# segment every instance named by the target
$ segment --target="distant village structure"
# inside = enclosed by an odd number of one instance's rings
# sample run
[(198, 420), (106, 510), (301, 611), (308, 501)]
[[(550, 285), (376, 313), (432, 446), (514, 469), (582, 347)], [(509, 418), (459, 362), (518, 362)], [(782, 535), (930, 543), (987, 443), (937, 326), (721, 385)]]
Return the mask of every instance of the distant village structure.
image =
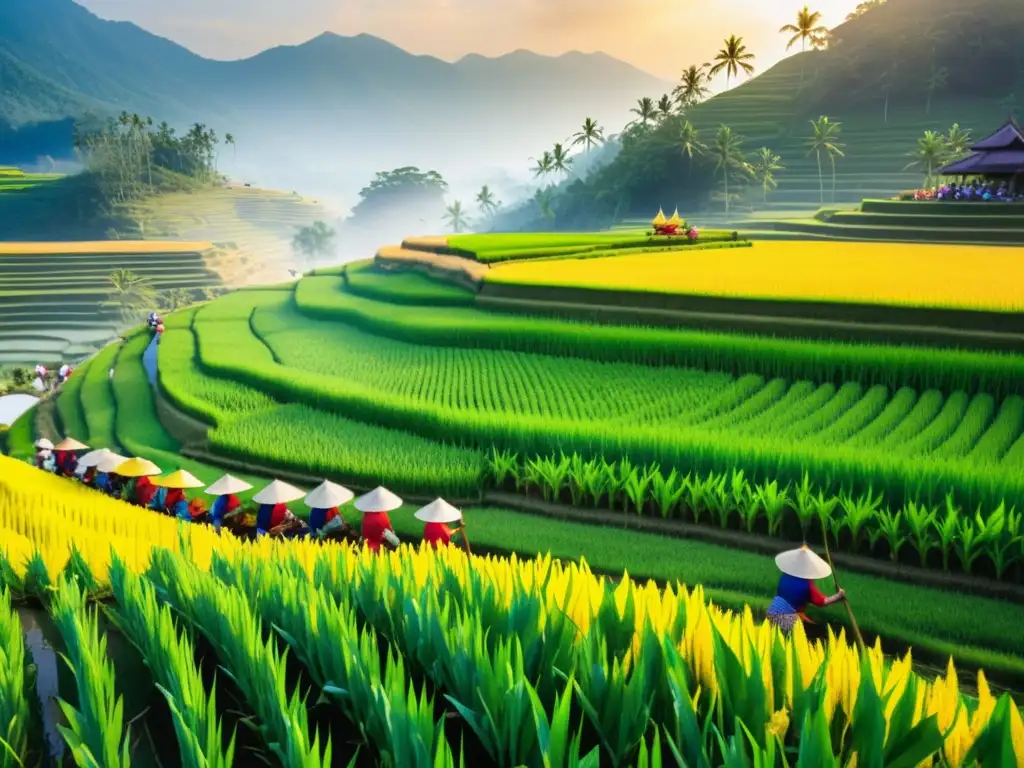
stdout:
[(1024, 191), (1024, 132), (1011, 117), (1005, 125), (988, 137), (976, 143), (971, 148), (971, 154), (940, 169), (940, 175), (961, 177), (974, 176), (1007, 184), (1011, 195)]

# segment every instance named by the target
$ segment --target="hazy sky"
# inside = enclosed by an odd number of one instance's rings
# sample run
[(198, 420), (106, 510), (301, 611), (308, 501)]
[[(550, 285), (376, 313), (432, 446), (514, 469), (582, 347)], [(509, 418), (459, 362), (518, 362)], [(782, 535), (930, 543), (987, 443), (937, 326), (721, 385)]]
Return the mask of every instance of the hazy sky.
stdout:
[[(675, 79), (684, 66), (709, 60), (729, 33), (743, 36), (749, 49), (757, 55), (757, 70), (762, 71), (784, 55), (786, 40), (776, 30), (793, 19), (806, 0), (76, 0), (104, 18), (132, 21), (151, 31), (170, 38), (209, 58), (243, 58), (275, 45), (300, 43), (326, 30), (348, 35), (364, 32), (382, 37), (412, 52), (452, 60), (473, 52), (492, 56), (523, 48), (554, 55), (570, 50), (604, 51), (659, 76)], [(823, 13), (823, 22), (830, 27), (841, 21), (859, 0), (821, 0), (812, 6)]]

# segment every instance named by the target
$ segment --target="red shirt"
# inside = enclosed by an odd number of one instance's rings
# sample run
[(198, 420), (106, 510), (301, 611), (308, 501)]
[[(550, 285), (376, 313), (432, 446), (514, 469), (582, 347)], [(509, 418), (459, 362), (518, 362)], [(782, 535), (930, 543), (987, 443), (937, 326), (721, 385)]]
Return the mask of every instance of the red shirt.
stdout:
[(379, 551), (381, 546), (384, 541), (384, 535), (386, 531), (394, 531), (387, 512), (368, 512), (363, 514), (361, 529), (362, 536), (367, 546), (370, 550), (375, 552)]
[(275, 504), (271, 512), (270, 528), (273, 528), (284, 523), (287, 518), (288, 509), (285, 503), (278, 503), (280, 504)]
[(178, 503), (185, 500), (185, 494), (183, 489), (173, 488), (175, 489), (168, 489), (164, 502), (165, 511), (173, 512), (173, 507)]
[(817, 607), (824, 607), (826, 604), (826, 597), (819, 591), (814, 583), (811, 583), (810, 588), (810, 599), (812, 604)]
[(137, 480), (135, 488), (135, 502), (140, 505), (145, 507), (149, 505), (158, 490), (153, 484), (149, 477), (142, 476)]
[(437, 523), (427, 522), (424, 528), (423, 541), (428, 543), (436, 549), (441, 545), (450, 545), (453, 532), (451, 528), (445, 523)]

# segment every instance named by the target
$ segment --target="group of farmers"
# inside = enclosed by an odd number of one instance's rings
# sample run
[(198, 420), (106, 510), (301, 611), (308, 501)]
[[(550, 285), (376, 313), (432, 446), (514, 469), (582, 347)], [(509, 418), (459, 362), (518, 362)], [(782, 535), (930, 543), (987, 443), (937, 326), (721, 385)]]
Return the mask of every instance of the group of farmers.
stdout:
[[(162, 476), (162, 470), (148, 459), (124, 457), (104, 448), (77, 455), (89, 447), (69, 437), (54, 445), (45, 438), (36, 441), (35, 465), (40, 469), (80, 480), (83, 484), (132, 504), (193, 522), (210, 522), (219, 534), (223, 526), (232, 527), (245, 511), (238, 495), (252, 489), (252, 484), (226, 474), (203, 491), (214, 498), (209, 510), (201, 499), (187, 499), (185, 490), (203, 488), (206, 484), (184, 469)], [(256, 506), (255, 531), (257, 536), (340, 538), (360, 541), (372, 551), (400, 546), (388, 514), (404, 504), (401, 498), (381, 486), (357, 499), (350, 490), (326, 480), (309, 494), (280, 480), (275, 480), (251, 497)], [(415, 513), (415, 517), (425, 523), (423, 540), (435, 548), (454, 544), (470, 552), (460, 511), (442, 499), (437, 499)], [(338, 508), (350, 502), (362, 513), (361, 529), (358, 533), (345, 521)], [(306, 523), (288, 509), (287, 504), (300, 499), (311, 509)]]
[[(78, 456), (78, 452), (89, 448), (70, 437), (54, 445), (44, 438), (36, 442), (35, 466), (81, 482), (139, 507), (152, 509), (188, 521), (209, 522), (217, 531), (244, 512), (238, 495), (252, 489), (252, 484), (226, 474), (204, 490), (214, 499), (209, 511), (200, 499), (187, 499), (185, 490), (203, 488), (205, 484), (186, 470), (178, 470), (160, 478), (161, 469), (148, 459), (123, 457), (103, 448)], [(372, 551), (397, 548), (400, 544), (388, 514), (402, 506), (402, 499), (381, 486), (357, 499), (350, 490), (326, 480), (309, 494), (277, 479), (251, 497), (256, 506), (255, 524), (256, 536), (342, 538), (361, 542)], [(814, 582), (832, 574), (831, 566), (806, 546), (779, 554), (774, 561), (782, 574), (766, 616), (770, 622), (788, 635), (798, 623), (812, 624), (805, 614), (807, 606), (825, 607), (847, 599), (841, 588), (832, 597), (821, 594)], [(415, 517), (425, 523), (423, 540), (435, 548), (454, 544), (469, 553), (470, 549), (460, 511), (440, 498), (415, 512)], [(357, 533), (344, 519), (338, 509), (353, 500), (353, 507), (362, 513), (361, 530)], [(300, 521), (286, 505), (302, 498), (310, 511), (307, 522)]]

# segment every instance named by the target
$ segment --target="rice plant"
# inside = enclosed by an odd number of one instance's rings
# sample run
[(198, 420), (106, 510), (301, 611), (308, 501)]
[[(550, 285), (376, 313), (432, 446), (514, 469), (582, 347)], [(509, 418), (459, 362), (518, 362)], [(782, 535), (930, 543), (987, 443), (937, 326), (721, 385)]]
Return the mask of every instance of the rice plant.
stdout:
[(28, 758), (31, 715), (26, 682), (26, 652), (21, 623), (11, 604), (11, 594), (5, 585), (0, 591), (0, 768), (21, 767)]

